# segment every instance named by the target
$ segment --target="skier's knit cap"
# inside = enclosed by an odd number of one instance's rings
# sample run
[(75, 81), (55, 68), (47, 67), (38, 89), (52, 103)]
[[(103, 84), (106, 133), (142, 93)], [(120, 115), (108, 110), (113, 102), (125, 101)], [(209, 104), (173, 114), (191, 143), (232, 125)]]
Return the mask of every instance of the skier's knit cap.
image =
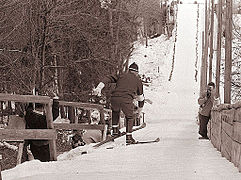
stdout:
[(135, 62), (133, 63), (129, 66), (129, 70), (138, 72), (138, 66)]

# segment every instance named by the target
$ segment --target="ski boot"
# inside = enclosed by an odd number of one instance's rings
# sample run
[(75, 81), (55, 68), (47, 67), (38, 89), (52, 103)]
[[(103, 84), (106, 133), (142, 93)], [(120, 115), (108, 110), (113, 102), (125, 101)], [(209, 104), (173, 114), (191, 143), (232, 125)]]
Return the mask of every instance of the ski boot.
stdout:
[(119, 126), (117, 125), (118, 126), (113, 126), (112, 128), (113, 132), (112, 130), (112, 136), (117, 136), (121, 134), (121, 132), (119, 130)]
[(137, 144), (138, 140), (137, 142), (132, 136), (132, 134), (128, 134), (127, 132), (126, 137), (126, 145), (133, 144)]

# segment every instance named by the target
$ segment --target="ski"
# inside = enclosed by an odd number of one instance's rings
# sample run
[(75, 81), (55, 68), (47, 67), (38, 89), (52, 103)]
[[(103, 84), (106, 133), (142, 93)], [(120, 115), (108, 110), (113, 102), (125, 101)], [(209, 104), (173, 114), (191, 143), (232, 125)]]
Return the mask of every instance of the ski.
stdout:
[(126, 144), (129, 145), (141, 144), (154, 143), (161, 141), (160, 140), (159, 136), (158, 138), (154, 139), (156, 140), (144, 141), (137, 141), (136, 143), (130, 144)]
[[(132, 144), (125, 144), (128, 146), (129, 145), (142, 144), (155, 143), (160, 141), (160, 138), (159, 137), (154, 140), (146, 141), (137, 141), (136, 143)], [(116, 147), (114, 146), (110, 146), (110, 147), (105, 148), (107, 149), (113, 149)]]
[[(113, 140), (122, 136), (126, 135), (126, 132), (123, 132), (118, 135), (113, 136), (105, 140), (100, 142), (93, 146), (95, 148), (99, 147), (104, 144), (108, 142), (115, 141)], [(135, 128), (133, 128), (133, 132), (141, 129), (145, 127), (146, 127), (146, 123), (144, 123), (140, 126)]]

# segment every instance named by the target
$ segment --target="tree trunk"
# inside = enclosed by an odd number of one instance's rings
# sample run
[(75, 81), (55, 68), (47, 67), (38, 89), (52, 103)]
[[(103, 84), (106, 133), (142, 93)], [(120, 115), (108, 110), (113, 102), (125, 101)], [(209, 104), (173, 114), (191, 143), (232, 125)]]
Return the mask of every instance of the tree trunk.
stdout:
[(232, 0), (226, 0), (226, 17), (225, 36), (225, 72), (224, 91), (224, 103), (231, 103), (231, 78), (232, 60)]
[(43, 30), (42, 35), (41, 50), (41, 54), (40, 58), (41, 62), (40, 73), (39, 91), (42, 92), (42, 90), (45, 78), (44, 77), (44, 72), (45, 60), (46, 56), (45, 58), (46, 52), (46, 36), (47, 26), (47, 22), (46, 13), (45, 16), (43, 18)]
[(201, 82), (200, 93), (206, 88), (207, 82), (207, 67), (208, 51), (208, 43), (209, 45), (208, 40), (208, 13), (207, 4), (207, 0), (205, 0), (205, 31), (203, 36), (204, 40), (204, 46), (203, 53), (202, 64), (203, 62), (202, 69), (202, 77)]
[(213, 39), (214, 29), (213, 31), (214, 27), (214, 0), (212, 0), (212, 4), (211, 15), (211, 20), (210, 35), (210, 51), (209, 66), (209, 82), (212, 82), (212, 66), (213, 62), (212, 64), (213, 58)]
[(144, 29), (145, 43), (146, 47), (148, 47), (148, 34), (147, 21), (146, 17), (142, 18), (144, 19)]
[(115, 59), (115, 48), (114, 37), (113, 22), (113, 11), (111, 7), (108, 8), (109, 16), (109, 23), (110, 35), (111, 39), (110, 42), (111, 40), (110, 45), (110, 50), (111, 48), (110, 53), (110, 57), (111, 61), (114, 61)]
[(222, 0), (219, 0), (218, 7), (218, 26), (217, 43), (217, 49), (216, 70), (216, 97), (220, 97), (220, 74), (221, 58), (221, 51), (222, 29)]

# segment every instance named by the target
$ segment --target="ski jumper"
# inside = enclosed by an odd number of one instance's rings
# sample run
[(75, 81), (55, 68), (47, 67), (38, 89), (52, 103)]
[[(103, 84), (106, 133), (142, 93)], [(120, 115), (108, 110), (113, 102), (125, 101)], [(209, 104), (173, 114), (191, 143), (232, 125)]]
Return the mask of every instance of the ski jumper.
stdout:
[[(130, 71), (129, 72), (119, 75), (113, 75), (109, 76), (104, 79), (103, 78), (103, 83), (116, 83), (116, 85), (115, 89), (112, 93), (111, 98), (112, 120), (112, 124), (114, 128), (114, 126), (118, 126), (119, 122), (120, 113), (121, 109), (125, 115), (127, 126), (126, 132), (131, 133), (132, 133), (133, 124), (134, 120), (134, 108), (133, 99), (137, 96), (143, 95), (143, 86), (140, 78), (136, 75)], [(144, 100), (142, 104), (142, 102), (139, 103), (139, 107), (143, 107), (144, 103)]]

